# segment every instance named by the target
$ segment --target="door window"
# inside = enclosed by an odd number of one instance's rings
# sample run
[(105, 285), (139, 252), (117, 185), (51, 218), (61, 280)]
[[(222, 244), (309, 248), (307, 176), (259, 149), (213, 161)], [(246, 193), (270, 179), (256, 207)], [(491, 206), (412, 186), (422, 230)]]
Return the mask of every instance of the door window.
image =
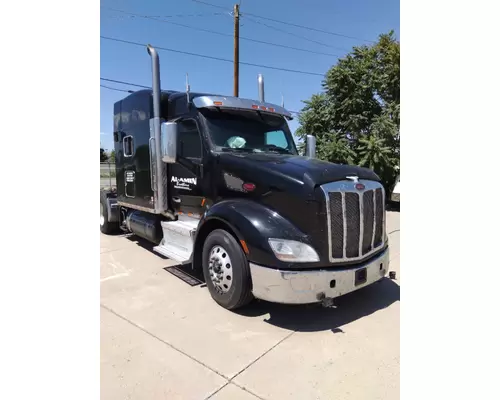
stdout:
[(197, 125), (194, 120), (185, 120), (180, 122), (179, 131), (179, 153), (181, 157), (188, 158), (201, 159), (202, 155), (202, 145), (200, 136)]

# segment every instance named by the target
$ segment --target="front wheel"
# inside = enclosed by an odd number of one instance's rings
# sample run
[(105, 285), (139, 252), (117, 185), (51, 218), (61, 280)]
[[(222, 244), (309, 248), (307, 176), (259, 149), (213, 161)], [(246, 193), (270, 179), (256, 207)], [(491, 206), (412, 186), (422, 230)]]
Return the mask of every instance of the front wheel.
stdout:
[(251, 290), (251, 276), (250, 271), (246, 257), (241, 247), (232, 235), (225, 230), (217, 229), (210, 233), (206, 239), (203, 248), (203, 272), (207, 287), (213, 299), (220, 305), (229, 310), (233, 310), (248, 304), (253, 298)]

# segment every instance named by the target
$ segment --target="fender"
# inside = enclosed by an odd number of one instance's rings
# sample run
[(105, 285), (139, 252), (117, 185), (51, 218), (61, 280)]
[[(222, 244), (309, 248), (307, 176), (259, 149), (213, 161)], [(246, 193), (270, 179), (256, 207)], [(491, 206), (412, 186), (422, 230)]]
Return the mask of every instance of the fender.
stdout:
[(119, 217), (117, 199), (116, 193), (104, 191), (101, 190), (101, 195), (105, 200), (108, 213), (108, 222), (119, 222)]
[(260, 265), (282, 269), (292, 269), (308, 267), (302, 263), (286, 263), (277, 259), (268, 243), (268, 238), (280, 238), (299, 241), (311, 245), (310, 237), (302, 232), (288, 220), (284, 218), (276, 212), (263, 205), (247, 199), (229, 199), (217, 203), (204, 213), (200, 221), (194, 241), (194, 249), (202, 249), (204, 239), (215, 226), (226, 225), (237, 237), (239, 241), (245, 241), (248, 251), (247, 257), (249, 261)]

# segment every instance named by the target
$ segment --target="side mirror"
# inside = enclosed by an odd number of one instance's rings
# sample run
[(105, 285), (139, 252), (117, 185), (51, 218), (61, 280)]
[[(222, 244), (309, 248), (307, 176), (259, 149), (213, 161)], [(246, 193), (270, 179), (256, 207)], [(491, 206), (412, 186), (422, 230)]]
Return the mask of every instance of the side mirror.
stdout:
[(306, 157), (315, 158), (316, 156), (316, 139), (315, 137), (311, 135), (307, 135), (306, 138), (306, 146), (305, 155)]
[(162, 161), (166, 163), (175, 163), (177, 159), (177, 152), (178, 130), (178, 126), (176, 122), (163, 122), (161, 125), (161, 149)]

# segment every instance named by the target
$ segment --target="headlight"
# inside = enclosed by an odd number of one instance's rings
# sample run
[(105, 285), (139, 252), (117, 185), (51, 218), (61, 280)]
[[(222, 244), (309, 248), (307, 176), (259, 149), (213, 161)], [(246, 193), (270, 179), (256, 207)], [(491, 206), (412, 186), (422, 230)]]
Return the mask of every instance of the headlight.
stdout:
[(296, 241), (272, 238), (268, 240), (269, 244), (275, 255), (279, 260), (287, 262), (315, 262), (319, 261), (319, 257), (315, 250), (310, 246), (304, 243)]

